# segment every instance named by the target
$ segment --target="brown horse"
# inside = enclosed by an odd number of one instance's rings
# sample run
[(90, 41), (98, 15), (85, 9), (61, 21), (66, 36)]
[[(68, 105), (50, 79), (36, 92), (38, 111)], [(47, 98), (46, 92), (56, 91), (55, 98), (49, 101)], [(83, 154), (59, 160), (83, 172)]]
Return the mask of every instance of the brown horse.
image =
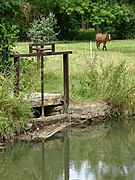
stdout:
[(96, 45), (98, 50), (100, 48), (100, 44), (103, 43), (103, 51), (104, 49), (107, 50), (106, 45), (107, 41), (110, 41), (110, 34), (108, 33), (100, 34), (102, 33), (97, 33), (96, 36)]

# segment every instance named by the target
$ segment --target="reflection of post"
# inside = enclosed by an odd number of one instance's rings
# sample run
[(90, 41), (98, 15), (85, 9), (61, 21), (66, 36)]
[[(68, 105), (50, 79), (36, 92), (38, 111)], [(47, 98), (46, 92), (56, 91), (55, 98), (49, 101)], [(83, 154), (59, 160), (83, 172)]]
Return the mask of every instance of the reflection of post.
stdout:
[(64, 75), (64, 112), (66, 112), (67, 114), (69, 102), (69, 82), (68, 67), (68, 54), (63, 54), (63, 61)]
[(44, 152), (45, 154), (44, 149), (44, 141), (42, 141), (42, 180), (45, 180), (45, 155)]
[(41, 116), (44, 116), (44, 58), (42, 54), (41, 59), (41, 105), (42, 111), (41, 114), (42, 112)]
[(69, 137), (67, 133), (66, 133), (65, 137), (66, 135), (65, 139), (64, 146), (64, 158), (65, 172), (65, 180), (69, 180), (69, 160), (70, 162), (69, 157), (70, 148), (69, 143)]

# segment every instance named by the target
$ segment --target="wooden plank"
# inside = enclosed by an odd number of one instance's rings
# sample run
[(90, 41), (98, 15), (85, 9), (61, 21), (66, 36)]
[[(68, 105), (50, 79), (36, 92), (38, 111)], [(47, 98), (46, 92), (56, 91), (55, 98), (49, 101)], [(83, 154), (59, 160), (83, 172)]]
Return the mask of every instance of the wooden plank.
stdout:
[(38, 47), (40, 48), (32, 48), (32, 50), (38, 50), (42, 51), (47, 50), (52, 50), (52, 48), (42, 48)]
[(51, 43), (47, 42), (49, 43), (38, 43), (28, 44), (31, 46), (42, 46), (51, 45), (55, 45), (55, 43)]
[(12, 55), (10, 56), (16, 58), (23, 57), (33, 57), (41, 55), (39, 56), (45, 56), (58, 55), (71, 54), (72, 54), (72, 51), (62, 51), (60, 52), (47, 52), (41, 53), (43, 52), (38, 53), (34, 53), (24, 54), (18, 54)]

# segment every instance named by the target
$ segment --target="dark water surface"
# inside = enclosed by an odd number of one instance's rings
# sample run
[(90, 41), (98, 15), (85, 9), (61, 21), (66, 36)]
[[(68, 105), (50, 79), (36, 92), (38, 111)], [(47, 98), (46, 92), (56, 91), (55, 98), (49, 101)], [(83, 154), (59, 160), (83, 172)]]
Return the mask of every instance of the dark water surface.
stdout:
[(53, 140), (49, 140), (41, 143), (33, 142), (21, 143), (23, 142), (9, 144), (5, 152), (0, 154), (0, 180), (70, 180), (135, 180), (135, 128), (133, 125), (128, 127), (118, 127), (111, 130), (108, 133), (96, 136), (97, 131), (91, 135), (87, 132), (88, 133), (83, 132), (73, 135), (70, 130), (64, 132), (54, 137)]

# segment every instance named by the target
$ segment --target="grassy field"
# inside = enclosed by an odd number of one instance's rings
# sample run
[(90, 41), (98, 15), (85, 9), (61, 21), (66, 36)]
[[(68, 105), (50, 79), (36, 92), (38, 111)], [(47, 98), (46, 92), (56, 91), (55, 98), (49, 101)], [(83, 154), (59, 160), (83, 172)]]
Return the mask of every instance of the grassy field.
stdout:
[[(129, 68), (134, 68), (135, 66), (135, 40), (114, 40), (107, 43), (107, 51), (100, 50), (96, 50), (96, 46), (95, 42), (92, 43), (93, 53), (93, 59), (96, 59), (100, 63), (107, 64), (114, 63), (114, 65), (116, 65), (124, 60), (128, 63)], [(90, 61), (91, 61), (90, 56), (90, 43), (88, 42), (72, 42), (64, 43), (56, 42), (56, 51), (60, 51), (69, 50), (73, 51), (73, 54), (69, 56), (70, 73), (74, 73), (72, 74), (79, 73), (84, 70), (83, 69), (84, 65)], [(61, 67), (60, 69), (61, 64), (61, 60), (60, 56), (53, 56), (48, 58), (46, 58), (46, 67), (47, 71), (54, 71), (59, 74)], [(17, 51), (20, 53), (28, 53), (28, 44), (30, 43), (18, 43), (17, 46)]]
[[(69, 71), (70, 77), (75, 76), (77, 76), (87, 71), (87, 67), (90, 65), (91, 61), (92, 61), (96, 61), (97, 64), (105, 66), (107, 66), (111, 64), (115, 67), (116, 66), (120, 63), (124, 61), (126, 61), (127, 66), (129, 70), (133, 72), (135, 68), (135, 40), (113, 40), (107, 43), (107, 51), (99, 50), (96, 49), (96, 45), (94, 41), (92, 44), (92, 51), (93, 59), (91, 60), (90, 57), (90, 42), (70, 42), (64, 43), (56, 42), (56, 51), (72, 50), (73, 54), (69, 55)], [(63, 71), (62, 56), (50, 56), (45, 58), (45, 90), (48, 92), (58, 92), (62, 93), (63, 91), (62, 79)], [(28, 53), (28, 43), (24, 42), (26, 43), (18, 43), (17, 46), (17, 51), (20, 53)], [(37, 91), (40, 91), (40, 86), (39, 84), (36, 88)], [(37, 77), (37, 81), (40, 81), (39, 77)], [(70, 82), (73, 81), (71, 77)], [(99, 72), (100, 70), (100, 66), (99, 67)], [(101, 44), (101, 48), (102, 50), (102, 46)], [(36, 58), (35, 61), (36, 63)]]

